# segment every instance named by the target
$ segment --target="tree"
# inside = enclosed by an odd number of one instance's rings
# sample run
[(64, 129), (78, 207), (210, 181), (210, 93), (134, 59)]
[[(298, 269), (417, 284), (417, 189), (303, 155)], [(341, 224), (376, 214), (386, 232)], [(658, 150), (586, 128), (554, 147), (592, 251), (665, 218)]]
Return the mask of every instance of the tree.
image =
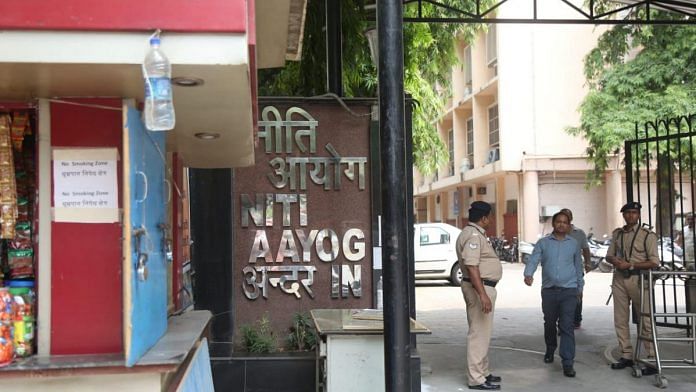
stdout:
[[(426, 175), (433, 173), (439, 165), (447, 161), (448, 157), (447, 149), (437, 132), (436, 120), (442, 112), (445, 98), (436, 91), (435, 86), (439, 85), (447, 92), (451, 91), (449, 77), (452, 67), (457, 62), (452, 41), (456, 35), (471, 39), (483, 25), (466, 25), (413, 23), (404, 25), (404, 84), (406, 92), (415, 100), (413, 127), (414, 164), (419, 171)], [(294, 96), (317, 96), (326, 93), (326, 78), (324, 20), (324, 0), (308, 0), (301, 62), (287, 64), (285, 68), (259, 71), (259, 89), (261, 95)], [(377, 71), (371, 60), (367, 41), (363, 33), (373, 23), (368, 21), (365, 0), (345, 0), (340, 2), (342, 7), (343, 59), (343, 82), (345, 97), (375, 97), (377, 93)], [(470, 11), (474, 10), (475, 2), (464, 0), (440, 0), (443, 4)], [(448, 10), (423, 3), (423, 13), (446, 15)], [(405, 5), (404, 12), (405, 16), (415, 16), (417, 12), (416, 4)], [(483, 0), (483, 6), (488, 6), (493, 0)]]
[[(585, 71), (589, 92), (580, 106), (581, 119), (580, 126), (568, 128), (569, 133), (585, 137), (589, 143), (587, 153), (595, 168), (587, 176), (592, 185), (601, 184), (604, 171), (607, 167), (609, 158), (622, 147), (625, 140), (634, 138), (636, 123), (640, 124), (660, 119), (696, 113), (696, 25), (625, 25), (612, 28), (600, 36), (596, 47), (585, 57)], [(669, 146), (660, 144), (657, 148), (663, 151), (647, 159), (657, 158), (658, 188), (658, 200), (663, 199), (673, 188), (670, 172)], [(672, 216), (659, 205), (660, 216)], [(670, 225), (665, 221), (657, 225), (664, 228)], [(663, 13), (662, 17), (681, 17)], [(657, 129), (650, 129), (652, 137)], [(638, 154), (650, 154), (647, 150)], [(681, 151), (689, 151), (688, 146)]]

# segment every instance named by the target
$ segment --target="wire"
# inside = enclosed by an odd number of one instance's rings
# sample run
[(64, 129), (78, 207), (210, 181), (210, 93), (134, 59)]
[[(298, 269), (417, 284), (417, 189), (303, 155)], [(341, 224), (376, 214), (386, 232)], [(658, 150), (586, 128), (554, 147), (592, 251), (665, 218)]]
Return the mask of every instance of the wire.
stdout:
[(324, 98), (328, 97), (333, 98), (349, 113), (353, 116), (356, 117), (362, 117), (371, 116), (376, 113), (372, 111), (369, 112), (364, 114), (360, 114), (353, 111), (346, 105), (343, 99), (334, 93), (326, 93), (321, 95), (310, 97), (311, 98)]
[(60, 99), (48, 99), (49, 102), (63, 104), (78, 106), (109, 110), (118, 111), (122, 111), (122, 107), (116, 107), (104, 105), (92, 104), (82, 103), (62, 100)]

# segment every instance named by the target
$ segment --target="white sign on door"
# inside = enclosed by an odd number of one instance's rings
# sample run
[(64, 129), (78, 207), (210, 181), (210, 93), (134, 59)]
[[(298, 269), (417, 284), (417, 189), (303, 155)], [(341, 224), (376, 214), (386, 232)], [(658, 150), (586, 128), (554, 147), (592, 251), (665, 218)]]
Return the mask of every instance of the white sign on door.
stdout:
[(53, 150), (54, 222), (104, 223), (119, 222), (117, 168), (118, 152), (116, 148), (62, 148)]

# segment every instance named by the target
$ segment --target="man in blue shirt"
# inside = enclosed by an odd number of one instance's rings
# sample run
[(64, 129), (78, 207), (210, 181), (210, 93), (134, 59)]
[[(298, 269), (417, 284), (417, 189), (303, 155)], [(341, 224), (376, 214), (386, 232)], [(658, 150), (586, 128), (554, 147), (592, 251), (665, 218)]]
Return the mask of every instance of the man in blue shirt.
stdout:
[(532, 285), (534, 273), (540, 262), (542, 266), (542, 309), (544, 316), (544, 334), (546, 346), (546, 352), (544, 358), (545, 363), (552, 363), (557, 345), (557, 322), (560, 329), (560, 348), (559, 352), (562, 359), (563, 374), (568, 377), (574, 377), (576, 373), (573, 366), (575, 355), (574, 320), (578, 297), (582, 292), (583, 282), (583, 267), (578, 248), (577, 241), (568, 235), (570, 228), (570, 219), (566, 214), (559, 212), (552, 217), (553, 233), (539, 240), (536, 244), (524, 271), (524, 280), (528, 287)]

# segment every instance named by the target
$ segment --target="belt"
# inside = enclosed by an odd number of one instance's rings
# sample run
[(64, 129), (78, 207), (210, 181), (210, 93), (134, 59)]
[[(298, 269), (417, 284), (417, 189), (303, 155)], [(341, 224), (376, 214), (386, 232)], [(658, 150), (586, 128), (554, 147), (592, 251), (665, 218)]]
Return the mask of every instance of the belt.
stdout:
[(624, 276), (632, 276), (639, 275), (643, 273), (642, 270), (637, 270), (633, 269), (635, 270), (614, 270), (618, 273)]
[[(496, 281), (489, 280), (485, 279), (482, 279), (482, 283), (487, 286), (494, 287), (496, 286), (498, 282)], [(470, 278), (466, 277), (462, 277), (462, 281), (465, 281), (471, 283), (471, 282)]]

